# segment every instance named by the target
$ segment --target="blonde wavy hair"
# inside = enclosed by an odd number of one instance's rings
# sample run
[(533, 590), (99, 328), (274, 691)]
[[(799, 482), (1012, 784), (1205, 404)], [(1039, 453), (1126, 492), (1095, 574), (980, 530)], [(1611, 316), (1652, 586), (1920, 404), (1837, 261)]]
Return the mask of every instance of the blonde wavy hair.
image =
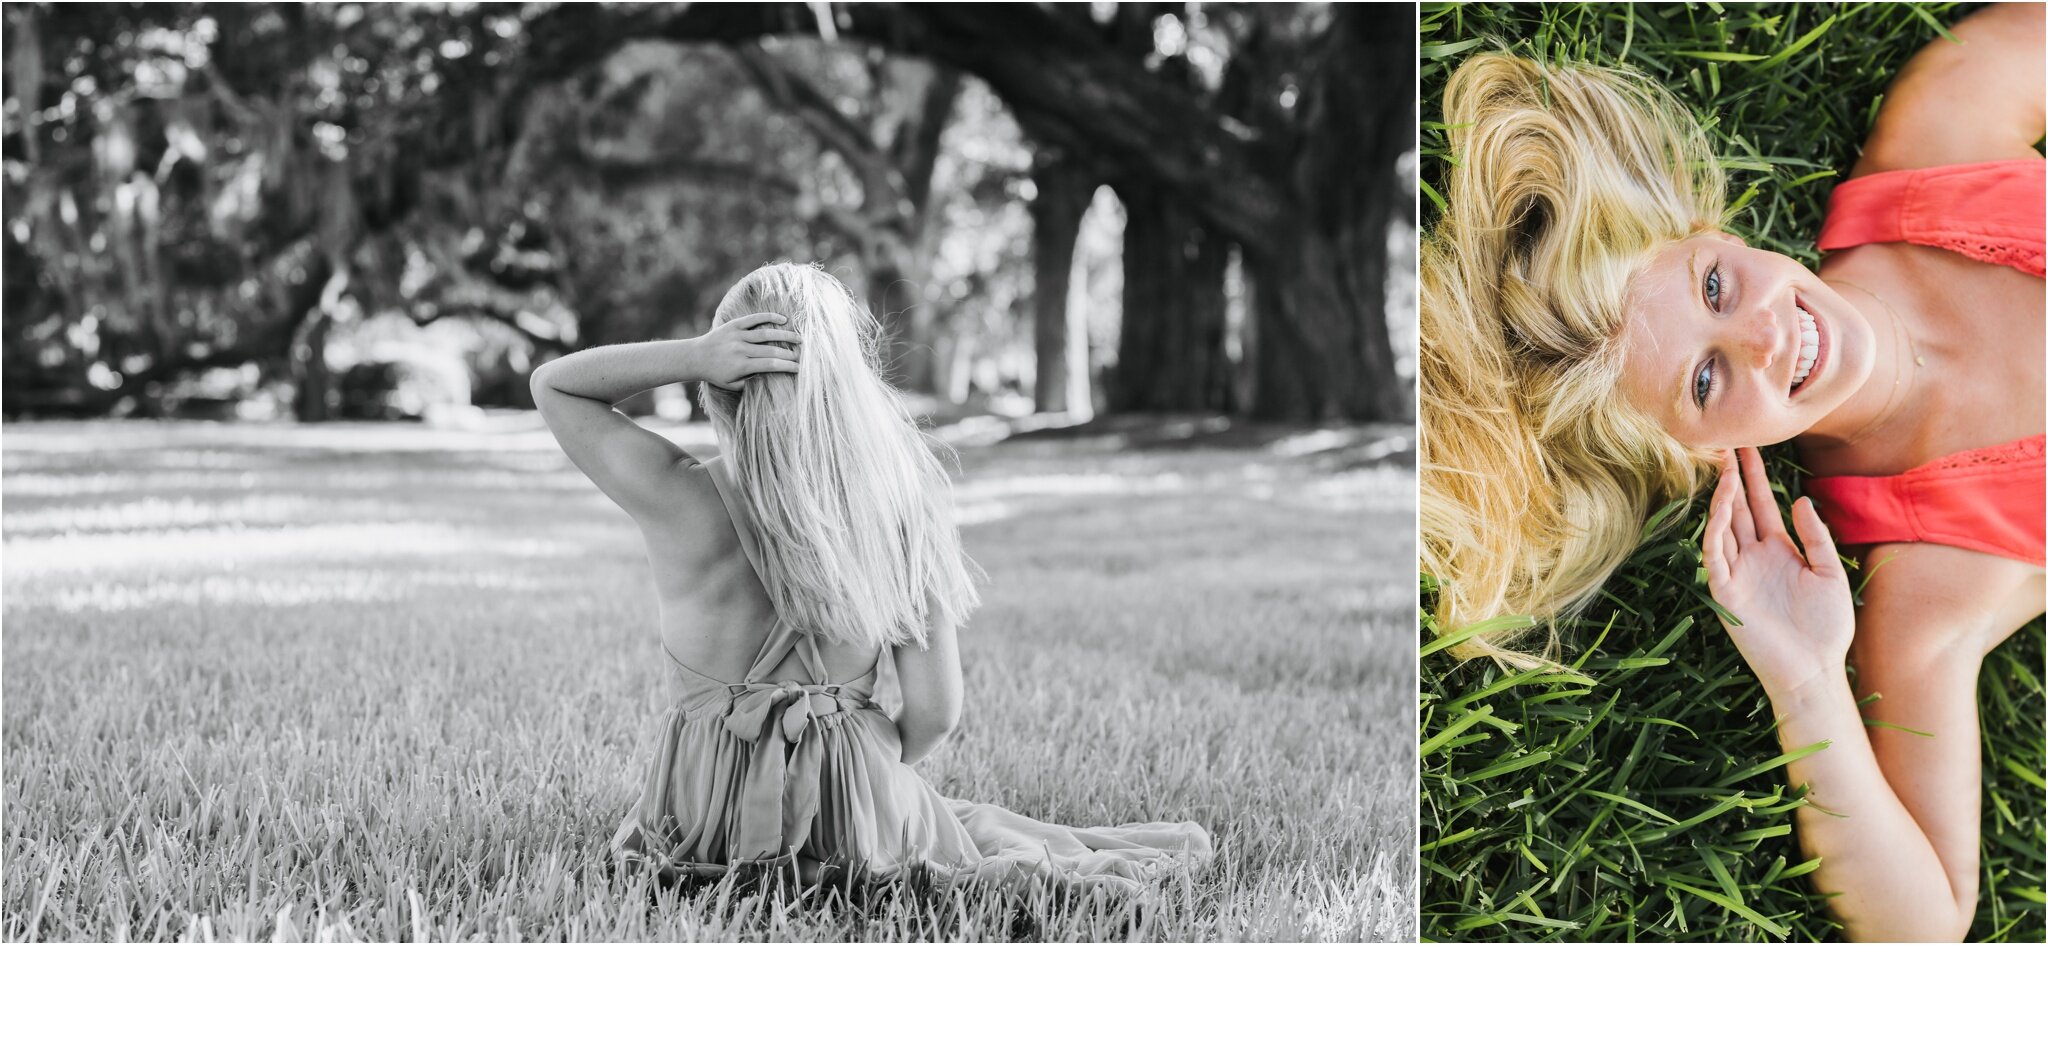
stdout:
[(755, 269), (729, 290), (715, 312), (716, 325), (760, 311), (780, 313), (797, 336), (798, 372), (755, 374), (734, 391), (703, 383), (699, 398), (729, 459), (731, 473), (760, 531), (764, 587), (777, 613), (799, 631), (855, 645), (925, 645), (932, 619), (963, 622), (978, 603), (972, 562), (963, 553), (952, 512), (949, 475), (902, 399), (878, 374), (879, 325), (839, 280), (817, 266), (777, 263)]
[(1726, 184), (1700, 125), (1667, 90), (1632, 71), (1546, 64), (1504, 54), (1485, 54), (1466, 60), (1447, 81), (1443, 109), (1452, 157), (1443, 216), (1425, 236), (1420, 253), (1419, 453), (1421, 568), (1440, 583), (1435, 615), (1445, 634), (1507, 615), (1529, 615), (1545, 630), (1539, 644), (1526, 624), (1481, 634), (1453, 648), (1461, 659), (1485, 655), (1518, 668), (1557, 663), (1554, 621), (1584, 605), (1643, 538), (1644, 522), (1661, 503), (1693, 496), (1712, 464), (1711, 456), (1685, 447), (1627, 401), (1620, 386), (1629, 287), (1659, 248), (1724, 223)]

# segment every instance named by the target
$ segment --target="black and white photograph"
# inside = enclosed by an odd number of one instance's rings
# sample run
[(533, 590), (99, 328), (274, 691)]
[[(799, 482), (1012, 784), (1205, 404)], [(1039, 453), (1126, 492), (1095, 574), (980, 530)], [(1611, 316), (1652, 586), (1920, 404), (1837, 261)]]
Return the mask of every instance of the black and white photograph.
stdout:
[(1404, 3), (5, 4), (4, 352), (0, 916), (6, 942), (1408, 942), (1416, 939), (1416, 7)]

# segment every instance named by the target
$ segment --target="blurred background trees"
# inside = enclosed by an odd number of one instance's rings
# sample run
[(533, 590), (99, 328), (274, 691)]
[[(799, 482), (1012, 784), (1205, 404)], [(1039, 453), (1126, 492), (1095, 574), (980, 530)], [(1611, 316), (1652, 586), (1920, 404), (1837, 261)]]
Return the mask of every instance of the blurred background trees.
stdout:
[(587, 345), (697, 334), (734, 278), (770, 259), (817, 260), (861, 292), (891, 332), (891, 378), (939, 412), (1201, 412), (1294, 421), (1406, 419), (1412, 404), (1412, 261), (1414, 178), (1413, 9), (1395, 4), (731, 4), (725, 5), (11, 4), (6, 7), (4, 407), (7, 414), (410, 417), (526, 403), (526, 373), (542, 359)]

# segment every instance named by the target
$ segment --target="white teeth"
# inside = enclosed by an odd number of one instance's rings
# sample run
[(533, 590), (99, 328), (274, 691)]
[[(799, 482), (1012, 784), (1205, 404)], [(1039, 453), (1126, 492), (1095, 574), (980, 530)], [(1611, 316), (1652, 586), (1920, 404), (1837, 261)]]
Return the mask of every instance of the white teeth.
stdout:
[(1805, 310), (1795, 305), (1795, 310), (1800, 330), (1798, 361), (1789, 391), (1796, 391), (1809, 375), (1817, 358), (1819, 345), (1818, 329), (1815, 319)]

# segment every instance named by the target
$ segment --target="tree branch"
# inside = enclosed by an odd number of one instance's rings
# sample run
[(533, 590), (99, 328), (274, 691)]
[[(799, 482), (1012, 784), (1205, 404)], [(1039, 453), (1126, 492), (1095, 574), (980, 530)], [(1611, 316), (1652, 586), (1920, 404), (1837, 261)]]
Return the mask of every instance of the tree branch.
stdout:
[(914, 134), (899, 136), (899, 154), (893, 162), (903, 177), (905, 197), (921, 212), (928, 200), (939, 147), (960, 90), (962, 74), (956, 69), (942, 65), (936, 70), (919, 107), (919, 122)]
[[(1217, 119), (1184, 90), (1149, 73), (1127, 48), (1116, 48), (1090, 23), (1035, 4), (861, 4), (836, 7), (842, 35), (875, 41), (901, 54), (925, 57), (983, 78), (1027, 125), (1079, 151), (1097, 154), (1106, 178), (1123, 174), (1158, 184), (1182, 196), (1231, 237), (1252, 245), (1269, 239), (1286, 214), (1285, 188), (1260, 158), (1270, 145), (1245, 129)], [(533, 22), (531, 33), (540, 44), (529, 53), (525, 77), (535, 81), (568, 75), (591, 59), (634, 37), (740, 43), (771, 34), (812, 35), (817, 24), (809, 6), (795, 3), (664, 6), (598, 13), (581, 7), (556, 9)]]
[(763, 50), (757, 43), (746, 43), (733, 48), (734, 57), (773, 104), (797, 117), (828, 147), (838, 152), (857, 167), (870, 168), (885, 163), (868, 130), (857, 125), (807, 79), (789, 68), (779, 59)]
[(682, 152), (627, 155), (601, 150), (587, 151), (579, 148), (578, 157), (609, 188), (627, 188), (686, 179), (738, 189), (765, 189), (792, 196), (802, 196), (802, 188), (783, 172), (748, 163)]

